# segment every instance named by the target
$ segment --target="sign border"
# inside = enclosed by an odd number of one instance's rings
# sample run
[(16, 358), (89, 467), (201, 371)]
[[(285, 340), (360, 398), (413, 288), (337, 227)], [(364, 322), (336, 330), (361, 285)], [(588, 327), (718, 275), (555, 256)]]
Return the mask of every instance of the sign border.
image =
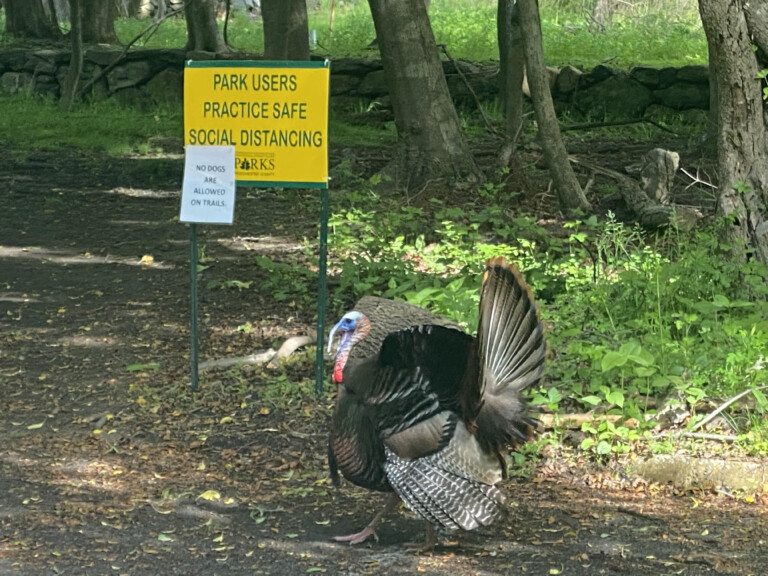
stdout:
[(326, 59), (322, 61), (284, 61), (262, 60), (190, 60), (185, 60), (185, 67), (194, 68), (221, 67), (257, 67), (259, 66), (267, 68), (330, 68), (330, 60)]
[[(324, 68), (330, 69), (331, 62), (328, 58), (321, 61), (313, 60), (305, 61), (239, 60), (190, 60), (185, 60), (185, 68), (224, 68), (228, 67), (237, 68)], [(235, 186), (270, 188), (295, 188), (318, 189), (327, 189), (330, 176), (326, 176), (326, 182), (286, 181), (240, 180), (236, 177)], [(328, 164), (328, 154), (330, 146), (328, 142), (329, 134), (330, 114), (328, 114), (325, 132), (326, 140), (326, 168)], [(330, 78), (329, 76), (328, 88), (329, 92), (328, 96), (330, 101)]]

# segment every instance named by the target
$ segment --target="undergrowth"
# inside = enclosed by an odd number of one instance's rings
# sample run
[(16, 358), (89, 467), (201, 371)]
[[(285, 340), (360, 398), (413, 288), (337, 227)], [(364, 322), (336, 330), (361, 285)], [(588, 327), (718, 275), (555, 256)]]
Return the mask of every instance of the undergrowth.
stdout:
[[(732, 247), (722, 243), (723, 231), (718, 222), (690, 233), (674, 228), (654, 235), (609, 217), (567, 222), (557, 235), (540, 228), (534, 218), (514, 212), (514, 197), (491, 183), (478, 192), (479, 201), (469, 206), (451, 206), (434, 199), (428, 209), (394, 204), (364, 187), (339, 199), (330, 219), (330, 246), (334, 310), (348, 309), (361, 295), (372, 294), (418, 304), (455, 320), (471, 332), (476, 326), (482, 263), (491, 256), (503, 256), (517, 263), (535, 290), (546, 326), (552, 354), (545, 383), (531, 394), (532, 402), (555, 412), (588, 412), (621, 417), (618, 422), (606, 420), (585, 423), (583, 450), (596, 456), (630, 451), (635, 441), (650, 443), (661, 409), (680, 404), (691, 410), (684, 429), (691, 430), (707, 414), (726, 399), (750, 388), (751, 394), (722, 413), (727, 425), (740, 436), (735, 444), (742, 452), (763, 452), (768, 445), (768, 428), (764, 423), (768, 403), (760, 387), (768, 385), (764, 359), (768, 344), (768, 305), (762, 264), (730, 256)], [(293, 276), (276, 283), (283, 292), (297, 280), (301, 286), (309, 280)]]

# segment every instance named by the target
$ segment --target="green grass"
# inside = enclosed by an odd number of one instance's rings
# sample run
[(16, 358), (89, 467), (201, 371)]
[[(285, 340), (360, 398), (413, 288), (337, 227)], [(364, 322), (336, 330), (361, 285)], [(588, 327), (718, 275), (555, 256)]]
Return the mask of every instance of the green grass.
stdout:
[(166, 107), (152, 110), (139, 110), (122, 107), (113, 100), (78, 105), (69, 114), (62, 114), (54, 101), (29, 94), (23, 94), (12, 97), (1, 97), (0, 102), (3, 112), (0, 116), (0, 132), (2, 139), (13, 145), (14, 149), (29, 150), (45, 148), (59, 148), (102, 149), (112, 154), (121, 154), (147, 151), (150, 139), (154, 137), (182, 136), (182, 113), (180, 103), (177, 110)]
[[(706, 39), (694, 8), (681, 9), (679, 2), (661, 1), (643, 12), (638, 9), (618, 14), (604, 32), (592, 33), (588, 28), (585, 13), (577, 6), (564, 10), (565, 2), (550, 0), (542, 3), (542, 14), (545, 58), (550, 66), (569, 64), (590, 68), (603, 62), (618, 68), (628, 68), (640, 64), (655, 66), (675, 66), (706, 63), (707, 55)], [(430, 10), (430, 18), (437, 42), (446, 45), (453, 57), (479, 61), (498, 59), (496, 32), (496, 2), (472, 0), (433, 0)], [(332, 33), (330, 29), (330, 3), (326, 0), (321, 9), (309, 13), (309, 27), (317, 32), (318, 43), (317, 54), (334, 58), (346, 56), (363, 56), (378, 57), (378, 50), (366, 48), (376, 35), (367, 2), (349, 2), (336, 7)], [(230, 44), (238, 50), (250, 53), (263, 53), (263, 33), (261, 21), (252, 20), (241, 14), (236, 14), (227, 26)], [(186, 27), (182, 18), (165, 21), (159, 29), (137, 45), (154, 48), (180, 48), (186, 43)], [(121, 19), (115, 25), (121, 42), (128, 42), (149, 24), (149, 20)]]

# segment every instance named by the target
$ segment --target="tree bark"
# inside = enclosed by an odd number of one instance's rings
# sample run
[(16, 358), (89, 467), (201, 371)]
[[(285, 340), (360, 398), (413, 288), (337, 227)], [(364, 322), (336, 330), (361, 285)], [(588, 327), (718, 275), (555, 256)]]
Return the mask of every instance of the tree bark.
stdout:
[(462, 134), (458, 117), (451, 98), (424, 3), (410, 0), (369, 0), (394, 113), (398, 135), (401, 142), (400, 157), (396, 167), (395, 184), (405, 184), (408, 190), (419, 189), (433, 179), (478, 182), (482, 180), (482, 175)]
[(56, 22), (47, 17), (42, 0), (2, 0), (5, 11), (5, 32), (15, 36), (44, 39), (61, 39), (62, 35)]
[(516, 0), (519, 10), (528, 83), (534, 106), (540, 137), (545, 159), (556, 190), (560, 206), (564, 211), (569, 212), (575, 209), (590, 211), (591, 207), (573, 171), (563, 142), (550, 91), (548, 73), (544, 60), (541, 27), (537, 0)]
[(500, 70), (499, 76), (500, 82), (500, 99), (505, 118), (505, 142), (497, 158), (496, 164), (499, 168), (508, 166), (523, 126), (523, 93), (522, 89), (525, 70), (525, 66), (519, 17), (519, 11), (514, 0), (498, 0), (497, 15), (497, 32), (499, 48)]
[(191, 51), (224, 52), (226, 47), (219, 33), (216, 19), (215, 0), (185, 0), (184, 9), (187, 25), (188, 39), (185, 49)]
[(86, 43), (97, 43), (116, 44), (118, 40), (114, 27), (114, 23), (118, 15), (118, 6), (116, 0), (81, 0), (82, 6), (82, 14), (86, 16), (82, 21), (82, 40)]
[(756, 77), (759, 70), (758, 61), (752, 48), (745, 10), (745, 3), (740, 0), (699, 0), (699, 10), (708, 42), (710, 62), (714, 62), (716, 71), (718, 110), (717, 127), (718, 178), (719, 182), (718, 212), (727, 218), (730, 224), (728, 231), (735, 254), (741, 257), (741, 249), (746, 250), (745, 258), (755, 258), (768, 266), (768, 155), (763, 103), (760, 81)]
[(261, 5), (263, 24), (265, 49), (264, 56), (265, 60), (309, 60), (310, 54), (306, 0), (263, 0)]
[(743, 4), (747, 22), (747, 26), (752, 40), (759, 50), (759, 60), (764, 67), (768, 62), (768, 0), (757, 0)]
[(82, 11), (81, 0), (70, 0), (70, 14), (71, 28), (69, 36), (71, 43), (71, 55), (69, 69), (65, 79), (59, 104), (60, 109), (64, 111), (69, 111), (73, 105), (80, 77), (83, 67), (83, 53), (82, 30), (83, 13)]

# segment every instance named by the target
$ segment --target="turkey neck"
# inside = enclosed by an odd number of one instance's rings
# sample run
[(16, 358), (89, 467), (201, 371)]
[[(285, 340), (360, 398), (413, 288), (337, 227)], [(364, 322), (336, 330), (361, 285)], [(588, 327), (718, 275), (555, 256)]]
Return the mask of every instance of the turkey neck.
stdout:
[(349, 358), (350, 353), (355, 345), (366, 337), (370, 330), (370, 322), (364, 314), (360, 314), (360, 317), (354, 330), (351, 335), (343, 338), (336, 355), (336, 359), (333, 372), (333, 379), (335, 383), (340, 384), (343, 382), (343, 372)]

